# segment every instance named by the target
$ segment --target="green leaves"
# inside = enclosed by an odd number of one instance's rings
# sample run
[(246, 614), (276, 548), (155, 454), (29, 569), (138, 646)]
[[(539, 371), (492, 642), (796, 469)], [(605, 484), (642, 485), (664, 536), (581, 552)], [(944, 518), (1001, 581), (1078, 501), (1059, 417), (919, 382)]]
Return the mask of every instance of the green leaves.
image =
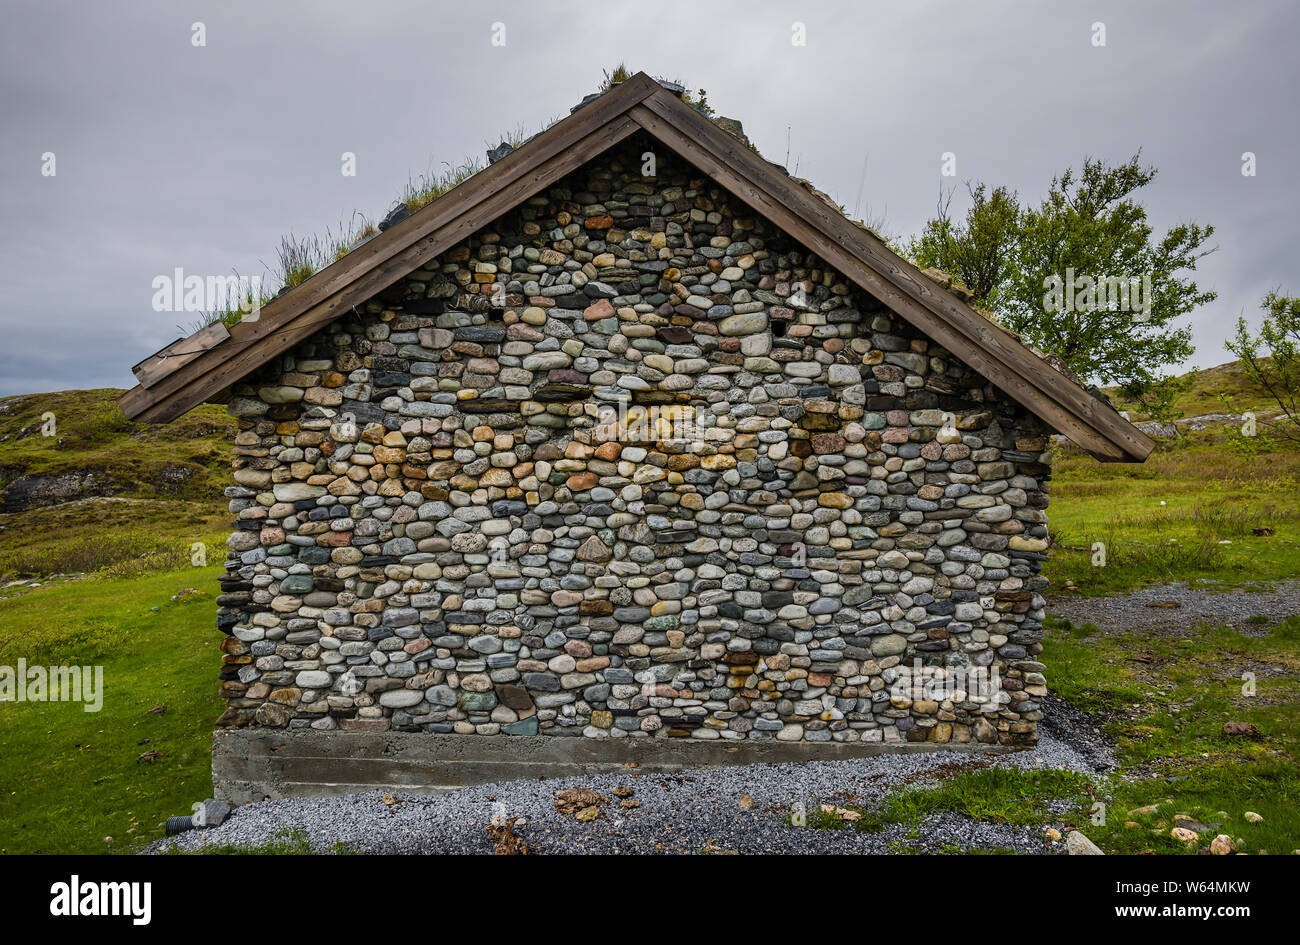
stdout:
[(996, 310), (1006, 287), (1013, 276), (1014, 252), (1019, 236), (1020, 209), (1017, 195), (1001, 187), (989, 192), (984, 183), (968, 187), (972, 205), (964, 221), (953, 221), (948, 212), (952, 194), (940, 203), (937, 217), (927, 224), (920, 237), (914, 239), (907, 251), (923, 268), (936, 267), (955, 277), (972, 292), (978, 307)]

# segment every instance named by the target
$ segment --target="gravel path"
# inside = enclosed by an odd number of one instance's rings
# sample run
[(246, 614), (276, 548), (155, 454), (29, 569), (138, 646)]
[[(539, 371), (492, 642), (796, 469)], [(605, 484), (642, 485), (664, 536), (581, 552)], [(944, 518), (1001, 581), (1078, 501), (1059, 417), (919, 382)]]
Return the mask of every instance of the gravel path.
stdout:
[[(341, 843), (356, 851), (375, 853), (492, 853), (493, 845), (484, 828), (494, 816), (521, 817), (514, 831), (540, 853), (884, 853), (901, 846), (932, 852), (953, 848), (1002, 847), (1025, 853), (1061, 852), (1064, 844), (1049, 842), (1039, 829), (978, 822), (950, 813), (931, 816), (915, 832), (894, 824), (875, 834), (846, 829), (796, 828), (785, 821), (796, 803), (813, 813), (823, 804), (873, 807), (885, 794), (905, 785), (933, 784), (955, 772), (996, 764), (1024, 768), (1063, 768), (1091, 774), (1098, 770), (1092, 754), (1047, 734), (1035, 750), (995, 757), (953, 752), (883, 756), (847, 761), (699, 768), (671, 774), (623, 773), (549, 780), (535, 779), (475, 786), (440, 795), (396, 794), (397, 804), (384, 804), (378, 791), (339, 797), (266, 801), (238, 808), (221, 828), (193, 831), (154, 844), (149, 852), (196, 849), (207, 844), (257, 845), (295, 828), (305, 833), (317, 850), (327, 851)], [(572, 787), (589, 788), (614, 799), (592, 823), (556, 813), (555, 792)], [(631, 787), (639, 808), (620, 810), (614, 789)], [(754, 799), (752, 809), (742, 810), (741, 799), (746, 792)]]
[[(1300, 612), (1300, 580), (1291, 579), (1273, 583), (1250, 584), (1247, 590), (1216, 592), (1190, 587), (1183, 583), (1160, 584), (1130, 593), (1105, 597), (1059, 597), (1048, 599), (1048, 612), (1070, 619), (1073, 624), (1092, 622), (1105, 631), (1130, 630), (1188, 631), (1201, 621), (1227, 625), (1247, 632), (1261, 634), (1271, 625)], [(1265, 616), (1269, 621), (1251, 624), (1246, 621), (1253, 616)], [(1177, 601), (1177, 607), (1157, 606)]]

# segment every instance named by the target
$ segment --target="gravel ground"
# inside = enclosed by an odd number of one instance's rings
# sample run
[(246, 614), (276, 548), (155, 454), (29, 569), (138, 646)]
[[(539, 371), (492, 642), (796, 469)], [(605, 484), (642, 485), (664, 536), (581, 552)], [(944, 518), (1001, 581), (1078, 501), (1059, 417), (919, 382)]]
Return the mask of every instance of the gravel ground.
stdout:
[[(1130, 593), (1105, 597), (1060, 597), (1048, 599), (1048, 612), (1067, 618), (1076, 624), (1092, 622), (1104, 631), (1129, 630), (1188, 631), (1201, 621), (1227, 625), (1252, 634), (1262, 634), (1271, 625), (1300, 612), (1300, 580), (1248, 585), (1251, 589), (1215, 592), (1189, 587), (1182, 583), (1160, 584)], [(1247, 624), (1251, 616), (1267, 616), (1268, 623)], [(1154, 606), (1177, 601), (1178, 607)]]
[(1045, 736), (1067, 745), (1095, 771), (1107, 771), (1117, 766), (1111, 741), (1101, 730), (1097, 721), (1072, 704), (1064, 700), (1050, 691), (1043, 704), (1044, 717), (1039, 724), (1040, 742)]
[[(1001, 847), (1025, 853), (1061, 853), (1064, 844), (1049, 842), (1040, 829), (978, 822), (950, 812), (931, 816), (910, 837), (908, 829), (894, 824), (877, 833), (792, 827), (784, 821), (798, 802), (813, 813), (823, 804), (871, 807), (888, 792), (906, 785), (933, 784), (958, 771), (995, 764), (1025, 768), (1063, 768), (1091, 774), (1098, 770), (1092, 747), (1078, 748), (1049, 734), (1032, 750), (995, 758), (958, 752), (883, 756), (846, 761), (698, 768), (671, 774), (642, 773), (635, 771), (561, 779), (534, 779), (473, 786), (442, 795), (395, 795), (399, 803), (384, 804), (378, 791), (331, 798), (304, 798), (262, 802), (238, 808), (221, 828), (193, 831), (154, 844), (148, 852), (197, 849), (205, 845), (258, 845), (296, 828), (304, 832), (317, 850), (327, 851), (340, 843), (359, 852), (394, 854), (492, 853), (493, 845), (484, 828), (495, 815), (523, 818), (514, 831), (539, 853), (886, 853), (901, 845), (934, 853), (943, 849)], [(555, 792), (572, 787), (587, 787), (611, 798), (616, 787), (632, 788), (639, 808), (620, 810), (617, 799), (588, 824), (555, 810)], [(741, 797), (747, 793), (754, 799), (753, 809), (741, 810)]]

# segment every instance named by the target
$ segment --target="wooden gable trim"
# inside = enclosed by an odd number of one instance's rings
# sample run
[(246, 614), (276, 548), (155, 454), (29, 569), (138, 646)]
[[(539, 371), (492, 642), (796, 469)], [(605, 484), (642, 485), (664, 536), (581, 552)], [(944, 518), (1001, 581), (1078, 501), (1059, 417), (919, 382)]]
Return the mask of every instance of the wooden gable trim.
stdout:
[(870, 232), (858, 226), (641, 72), (503, 158), (266, 306), (256, 321), (232, 326), (229, 339), (201, 353), (164, 376), (128, 391), (119, 401), (128, 417), (157, 423), (170, 420), (237, 383), (244, 376), (633, 133), (642, 129), (813, 251), (918, 329), (1100, 460), (1142, 461), (1155, 444), (1102, 402), (1028, 350), (1016, 337), (939, 287)]
[(230, 336), (225, 324), (216, 320), (185, 338), (179, 338), (135, 365), (132, 369), (141, 386), (149, 388), (204, 352), (216, 346)]

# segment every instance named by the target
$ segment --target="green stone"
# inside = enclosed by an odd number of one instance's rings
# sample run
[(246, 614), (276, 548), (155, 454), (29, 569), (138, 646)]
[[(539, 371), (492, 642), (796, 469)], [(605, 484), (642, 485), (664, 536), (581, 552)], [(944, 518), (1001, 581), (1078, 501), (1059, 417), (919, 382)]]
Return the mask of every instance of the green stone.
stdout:
[(308, 593), (314, 589), (314, 581), (310, 575), (289, 575), (280, 582), (280, 593), (298, 595)]
[(498, 701), (497, 696), (491, 692), (480, 693), (474, 692), (466, 692), (461, 695), (460, 706), (466, 711), (489, 711), (497, 705)]

